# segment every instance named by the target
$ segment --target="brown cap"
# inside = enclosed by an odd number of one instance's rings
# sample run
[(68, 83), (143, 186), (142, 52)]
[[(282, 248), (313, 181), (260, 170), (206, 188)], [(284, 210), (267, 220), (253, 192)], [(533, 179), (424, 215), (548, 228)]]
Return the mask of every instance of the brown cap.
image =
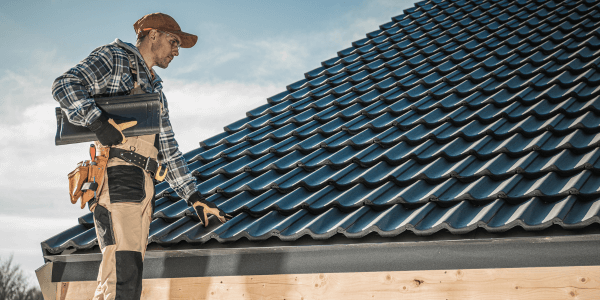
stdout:
[(136, 33), (139, 37), (148, 34), (151, 29), (155, 29), (159, 31), (163, 31), (177, 35), (181, 41), (181, 47), (186, 48), (191, 48), (196, 44), (198, 37), (195, 35), (183, 32), (177, 22), (170, 16), (166, 14), (160, 13), (153, 13), (144, 16), (136, 22), (135, 22), (133, 26)]

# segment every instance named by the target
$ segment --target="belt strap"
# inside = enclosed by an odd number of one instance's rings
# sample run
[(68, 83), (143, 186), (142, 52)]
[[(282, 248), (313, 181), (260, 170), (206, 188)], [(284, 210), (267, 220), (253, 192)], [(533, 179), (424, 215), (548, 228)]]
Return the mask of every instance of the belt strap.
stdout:
[(159, 164), (155, 159), (143, 156), (132, 151), (129, 151), (117, 148), (111, 148), (109, 154), (109, 159), (116, 157), (133, 164), (147, 171), (151, 172), (154, 177), (159, 169)]

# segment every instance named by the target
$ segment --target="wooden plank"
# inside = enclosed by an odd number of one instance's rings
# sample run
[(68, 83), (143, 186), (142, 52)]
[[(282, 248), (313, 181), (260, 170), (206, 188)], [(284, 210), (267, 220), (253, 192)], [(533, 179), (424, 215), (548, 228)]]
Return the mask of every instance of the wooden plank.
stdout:
[(57, 283), (51, 282), (53, 262), (51, 262), (46, 263), (35, 271), (42, 294), (45, 300), (56, 300)]
[[(67, 296), (69, 286), (69, 282), (63, 282), (57, 287), (57, 290), (58, 288), (57, 295), (61, 296), (58, 298), (61, 300), (65, 300)], [(79, 286), (77, 285), (76, 285), (74, 286)]]
[[(292, 300), (325, 299), (329, 300), (344, 299), (482, 299), (600, 299), (600, 265), (580, 267), (527, 268), (495, 269), (443, 270), (418, 271), (342, 273), (215, 277), (201, 278), (149, 279), (143, 281), (142, 299), (160, 300), (165, 299), (181, 300), (196, 299), (280, 299)], [(91, 299), (96, 282), (70, 282), (65, 299)]]

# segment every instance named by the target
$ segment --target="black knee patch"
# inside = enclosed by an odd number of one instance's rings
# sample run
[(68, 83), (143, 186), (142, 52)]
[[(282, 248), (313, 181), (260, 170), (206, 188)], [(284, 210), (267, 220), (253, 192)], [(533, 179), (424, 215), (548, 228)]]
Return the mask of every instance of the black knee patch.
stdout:
[(120, 300), (140, 299), (141, 296), (142, 286), (143, 261), (141, 252), (133, 251), (116, 251), (115, 255), (116, 257), (116, 277), (117, 281), (116, 286), (116, 300)]
[(136, 166), (120, 165), (107, 168), (107, 171), (110, 201), (111, 203), (126, 202), (140, 202), (146, 197), (145, 188), (145, 175), (143, 170)]
[(95, 225), (97, 229), (97, 236), (99, 244), (102, 250), (106, 246), (115, 244), (115, 240), (112, 225), (112, 221), (111, 214), (104, 206), (96, 205), (93, 213)]

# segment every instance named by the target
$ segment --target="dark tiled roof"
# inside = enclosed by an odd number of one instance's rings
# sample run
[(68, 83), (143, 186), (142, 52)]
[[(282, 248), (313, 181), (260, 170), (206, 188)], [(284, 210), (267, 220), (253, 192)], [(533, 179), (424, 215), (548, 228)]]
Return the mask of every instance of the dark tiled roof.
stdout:
[[(202, 243), (214, 238), (220, 242), (232, 242), (244, 237), (255, 241), (275, 236), (284, 241), (295, 240), (304, 235), (324, 240), (338, 233), (356, 239), (373, 232), (385, 237), (396, 236), (407, 230), (419, 235), (430, 235), (444, 228), (459, 235), (481, 227), (491, 232), (505, 231), (517, 225), (529, 230), (540, 230), (556, 224), (568, 229), (579, 229), (600, 221), (600, 71), (600, 4), (596, 1), (474, 1), (433, 0), (420, 2), (330, 59), (279, 94), (269, 98), (268, 103), (247, 113), (247, 117), (226, 127), (224, 132), (200, 143), (200, 148), (186, 154), (190, 167), (199, 181), (199, 191), (236, 218), (221, 226), (214, 217), (205, 229), (184, 202), (164, 183), (157, 185), (158, 200), (150, 238), (151, 243), (169, 245), (182, 241)], [(47, 253), (58, 253), (69, 247), (87, 249), (97, 245), (92, 218), (89, 214), (82, 217), (79, 225), (42, 243)]]

